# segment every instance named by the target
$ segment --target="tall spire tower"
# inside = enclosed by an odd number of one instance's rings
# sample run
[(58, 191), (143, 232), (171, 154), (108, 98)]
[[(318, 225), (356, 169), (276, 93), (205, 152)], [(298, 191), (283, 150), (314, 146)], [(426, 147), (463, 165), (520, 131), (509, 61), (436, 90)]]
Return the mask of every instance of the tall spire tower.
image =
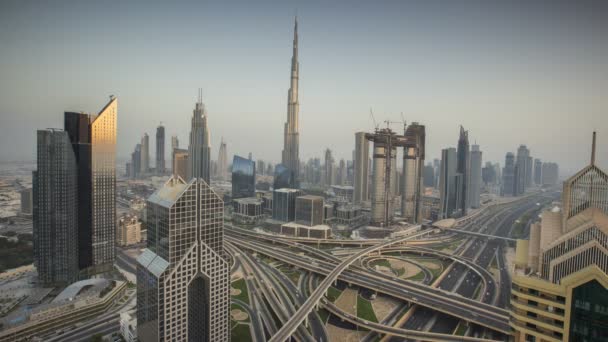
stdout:
[(299, 74), (298, 51), (298, 36), (297, 29), (298, 27), (297, 18), (295, 16), (293, 46), (293, 53), (291, 63), (291, 73), (290, 86), (288, 94), (287, 120), (284, 127), (284, 148), (282, 152), (282, 164), (291, 172), (291, 182), (290, 187), (295, 188), (299, 188), (299, 112), (298, 89)]
[(197, 178), (202, 178), (208, 184), (210, 184), (210, 134), (208, 126), (208, 115), (202, 100), (202, 89), (199, 89), (198, 100), (193, 111), (191, 123), (190, 139), (188, 165), (188, 179)]

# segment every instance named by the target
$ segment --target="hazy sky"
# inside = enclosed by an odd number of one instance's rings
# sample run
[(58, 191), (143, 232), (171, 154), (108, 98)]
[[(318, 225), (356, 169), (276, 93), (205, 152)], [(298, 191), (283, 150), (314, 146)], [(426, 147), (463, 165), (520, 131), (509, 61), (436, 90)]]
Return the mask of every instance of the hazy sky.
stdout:
[(368, 112), (372, 107), (377, 121), (406, 119), (427, 125), (427, 161), (440, 156), (441, 147), (456, 146), (460, 124), (470, 131), (470, 141), (480, 143), (484, 159), (503, 163), (506, 151), (515, 151), (520, 143), (527, 144), (533, 156), (559, 163), (563, 171), (574, 171), (588, 163), (591, 130), (598, 130), (598, 164), (608, 169), (608, 1), (220, 1), (216, 2), (196, 1), (54, 1), (0, 0), (0, 160), (33, 160), (35, 156), (35, 129), (63, 126), (63, 111), (99, 112), (111, 93), (119, 97), (118, 158), (126, 159), (144, 132), (149, 132), (152, 154), (156, 127), (162, 121), (166, 128), (168, 145), (171, 135), (178, 134), (181, 146), (186, 147), (191, 115), (199, 86), (203, 88), (212, 134), (212, 156), (215, 160), (221, 136), (227, 141), (229, 155), (253, 153), (254, 157), (279, 162), (286, 116), (294, 12), (298, 10), (300, 38), (300, 158), (321, 156), (323, 148), (330, 147), (338, 158), (351, 158), (355, 131), (374, 129)]

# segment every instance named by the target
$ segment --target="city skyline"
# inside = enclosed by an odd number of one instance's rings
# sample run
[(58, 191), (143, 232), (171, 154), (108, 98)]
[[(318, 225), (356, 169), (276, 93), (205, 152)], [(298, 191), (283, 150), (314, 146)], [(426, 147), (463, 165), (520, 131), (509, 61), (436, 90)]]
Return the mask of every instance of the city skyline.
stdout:
[[(607, 25), (597, 19), (606, 13), (606, 5), (590, 1), (544, 7), (536, 5), (483, 7), (469, 13), (466, 5), (439, 9), (436, 4), (398, 4), (386, 2), (370, 11), (365, 3), (346, 9), (336, 6), (321, 9), (320, 4), (298, 5), (301, 121), (300, 161), (322, 154), (323, 148), (331, 145), (337, 160), (351, 158), (353, 132), (373, 130), (368, 108), (372, 107), (377, 121), (405, 119), (424, 123), (428, 130), (427, 160), (440, 157), (441, 148), (453, 146), (454, 128), (461, 124), (474, 133), (469, 140), (484, 149), (484, 160), (503, 161), (505, 152), (513, 152), (520, 143), (528, 146), (535, 157), (558, 162), (564, 175), (572, 174), (585, 158), (573, 152), (585, 147), (585, 131), (608, 132), (601, 90), (606, 88), (606, 63), (596, 58), (608, 50), (604, 40)], [(147, 56), (139, 67), (129, 67), (154, 45), (147, 25), (137, 30), (123, 20), (133, 15), (137, 22), (157, 18), (164, 7), (152, 4), (143, 14), (135, 14), (133, 5), (124, 5), (112, 30), (124, 30), (131, 37), (142, 37), (136, 51), (123, 41), (108, 39), (100, 15), (94, 13), (86, 31), (77, 33), (64, 17), (97, 8), (91, 5), (57, 7), (67, 11), (63, 14), (51, 10), (36, 14), (26, 5), (6, 3), (0, 16), (11, 28), (0, 35), (10, 49), (3, 49), (0, 70), (15, 82), (1, 85), (0, 114), (5, 124), (0, 130), (0, 143), (18, 140), (16, 148), (0, 152), (0, 160), (33, 160), (35, 148), (26, 126), (52, 127), (58, 112), (100, 106), (96, 92), (120, 96), (124, 114), (119, 120), (117, 156), (124, 161), (143, 132), (151, 134), (162, 120), (169, 134), (187, 142), (190, 109), (195, 88), (203, 87), (203, 99), (214, 119), (210, 121), (212, 157), (215, 161), (221, 135), (231, 146), (231, 153), (244, 155), (251, 150), (254, 158), (279, 163), (282, 145), (280, 132), (286, 109), (285, 90), (289, 81), (285, 75), (291, 54), (290, 41), (294, 12), (292, 4), (254, 8), (248, 19), (237, 3), (196, 8), (203, 16), (232, 11), (224, 24), (211, 19), (203, 28), (220, 33), (220, 40), (201, 34), (201, 29), (181, 22), (158, 38), (168, 45), (163, 57), (181, 56), (182, 65), (167, 64), (158, 57)], [(113, 62), (85, 61), (77, 57), (96, 44), (126, 54)], [(43, 33), (34, 26), (23, 32), (28, 39), (18, 40), (20, 24), (13, 21), (40, 15), (38, 22), (64, 22)], [(64, 52), (56, 47), (68, 48), (73, 42), (83, 43), (68, 60), (76, 63), (67, 68)], [(179, 5), (165, 14), (173, 21), (191, 16)], [(246, 33), (249, 41), (238, 48), (228, 43)], [(239, 82), (220, 74), (235, 71), (241, 76)], [(205, 59), (184, 57), (193, 52), (207, 52)], [(185, 37), (197, 37), (194, 48), (188, 50)], [(127, 74), (114, 78), (97, 74), (114, 71)], [(482, 29), (490, 18), (498, 21), (486, 33)], [(19, 57), (26, 51), (35, 52), (37, 60)], [(67, 87), (46, 87), (53, 78)], [(25, 93), (38, 95), (39, 101), (25, 101)], [(608, 156), (598, 156), (598, 165), (608, 165)], [(519, 28), (505, 25), (519, 16)], [(552, 139), (555, 134), (568, 134), (568, 139)], [(252, 21), (265, 20), (261, 27), (252, 27)], [(35, 47), (31, 42), (41, 39), (47, 43)], [(149, 80), (150, 67), (156, 70), (154, 80)], [(102, 67), (92, 71), (90, 63), (100, 63)], [(162, 103), (142, 99), (163, 97)], [(447, 19), (439, 25), (431, 24), (440, 19)], [(171, 34), (180, 39), (170, 42)], [(89, 78), (99, 78), (93, 85)], [(231, 101), (236, 94), (241, 101)], [(569, 119), (575, 112), (578, 120)]]

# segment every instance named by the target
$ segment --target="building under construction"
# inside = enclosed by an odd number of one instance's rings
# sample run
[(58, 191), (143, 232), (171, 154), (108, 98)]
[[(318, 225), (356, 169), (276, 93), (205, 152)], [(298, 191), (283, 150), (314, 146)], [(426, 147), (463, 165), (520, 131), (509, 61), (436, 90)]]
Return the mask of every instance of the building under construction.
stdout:
[(388, 226), (393, 222), (394, 206), (398, 191), (394, 191), (394, 186), (397, 182), (397, 148), (403, 148), (403, 176), (401, 184), (401, 209), (402, 217), (411, 223), (419, 223), (421, 215), (421, 201), (422, 191), (421, 187), (422, 169), (424, 164), (425, 138), (425, 127), (415, 122), (408, 126), (404, 124), (404, 135), (398, 135), (389, 128), (376, 129), (374, 133), (366, 133), (365, 138), (373, 143), (373, 176), (371, 194), (371, 224), (375, 226)]

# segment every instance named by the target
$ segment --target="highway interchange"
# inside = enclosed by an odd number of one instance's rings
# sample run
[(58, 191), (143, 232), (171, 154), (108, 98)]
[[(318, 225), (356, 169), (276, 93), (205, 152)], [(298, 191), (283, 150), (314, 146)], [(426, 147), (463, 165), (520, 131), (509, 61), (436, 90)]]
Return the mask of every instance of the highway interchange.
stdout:
[[(510, 294), (510, 278), (505, 250), (513, 241), (499, 237), (511, 237), (514, 222), (525, 214), (538, 212), (556, 198), (556, 193), (539, 193), (510, 202), (492, 206), (465, 219), (458, 220), (457, 229), (431, 233), (435, 229), (426, 229), (416, 234), (395, 239), (353, 240), (320, 240), (284, 237), (236, 227), (225, 223), (225, 246), (231, 258), (233, 273), (243, 277), (248, 294), (248, 302), (233, 298), (232, 302), (246, 312), (248, 317), (252, 341), (330, 341), (330, 336), (326, 324), (327, 318), (343, 327), (357, 328), (369, 331), (362, 341), (401, 341), (405, 340), (448, 341), (472, 341), (505, 340), (509, 331), (507, 306)], [(349, 287), (391, 298), (399, 302), (389, 314), (378, 322), (371, 322), (344, 311), (325, 296), (330, 286), (341, 288)], [(133, 295), (124, 305), (118, 306), (92, 321), (80, 325), (48, 341), (88, 341), (93, 334), (118, 332), (119, 326), (119, 312), (134, 308), (135, 300)], [(417, 265), (424, 275), (420, 281), (411, 281), (378, 271), (370, 266), (373, 261), (383, 259), (405, 261)], [(117, 266), (129, 273), (135, 274), (135, 260), (118, 249), (117, 254)], [(428, 259), (439, 261), (447, 266), (436, 276), (419, 261)], [(296, 275), (292, 277), (283, 272), (286, 268)], [(464, 326), (460, 336), (453, 333)]]

